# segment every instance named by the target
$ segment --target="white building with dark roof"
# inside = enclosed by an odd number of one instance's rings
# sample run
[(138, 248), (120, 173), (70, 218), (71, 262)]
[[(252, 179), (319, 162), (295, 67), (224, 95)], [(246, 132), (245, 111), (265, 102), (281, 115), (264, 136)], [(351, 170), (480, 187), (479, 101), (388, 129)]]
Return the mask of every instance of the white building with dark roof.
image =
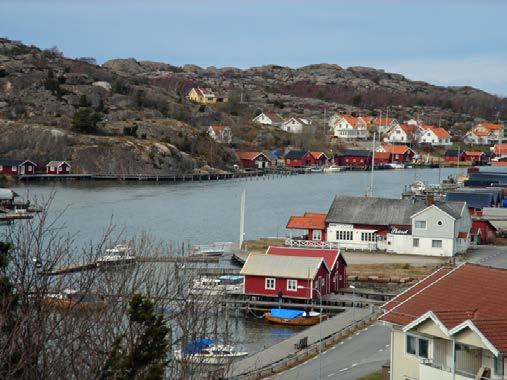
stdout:
[(337, 196), (334, 201), (326, 217), (326, 240), (343, 248), (358, 250), (383, 250), (394, 253), (403, 254), (412, 254), (434, 256), (453, 256), (468, 249), (470, 242), (469, 236), (472, 222), (465, 202), (451, 202), (447, 203), (408, 199), (367, 198), (363, 197)]

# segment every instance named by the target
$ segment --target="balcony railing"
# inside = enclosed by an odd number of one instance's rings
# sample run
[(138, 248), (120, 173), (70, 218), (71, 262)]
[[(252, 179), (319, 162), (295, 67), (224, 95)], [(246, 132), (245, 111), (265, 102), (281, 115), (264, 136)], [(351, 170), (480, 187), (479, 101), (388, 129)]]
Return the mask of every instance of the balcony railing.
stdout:
[[(420, 361), (423, 366), (420, 370), (420, 374), (421, 378), (432, 378), (439, 379), (443, 380), (452, 379), (452, 368), (447, 366), (448, 365), (433, 362), (430, 358)], [(471, 379), (480, 380), (506, 380), (507, 378), (503, 375), (493, 375), (493, 373), (490, 377), (486, 377), (476, 378), (477, 374), (470, 373), (456, 368), (454, 380), (467, 380)]]
[(293, 247), (308, 248), (332, 249), (339, 249), (339, 243), (335, 242), (318, 241), (310, 240), (306, 240), (291, 238), (287, 238), (284, 243), (285, 246)]

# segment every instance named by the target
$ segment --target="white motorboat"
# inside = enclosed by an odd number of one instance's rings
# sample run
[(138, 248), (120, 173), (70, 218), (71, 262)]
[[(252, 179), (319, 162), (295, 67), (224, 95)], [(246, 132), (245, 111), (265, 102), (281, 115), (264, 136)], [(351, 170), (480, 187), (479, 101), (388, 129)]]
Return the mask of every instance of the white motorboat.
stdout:
[(182, 350), (178, 349), (174, 351), (174, 358), (179, 361), (184, 361), (197, 364), (216, 365), (223, 365), (229, 363), (233, 360), (248, 355), (248, 352), (236, 352), (233, 345), (221, 345), (215, 344), (213, 340), (205, 338), (203, 339), (197, 339), (188, 343)]
[(225, 250), (225, 243), (212, 243), (214, 244), (204, 245), (197, 245), (193, 247), (192, 248), (191, 254), (194, 255), (218, 256), (222, 256), (224, 254)]
[(219, 294), (228, 293), (242, 292), (243, 288), (243, 284), (244, 276), (224, 275), (217, 278), (202, 277), (198, 279), (194, 280), (192, 287), (190, 291), (193, 294), (202, 294), (215, 295)]
[(324, 174), (325, 173), (337, 173), (342, 171), (342, 168), (336, 165), (333, 165), (325, 167), (323, 169)]
[(427, 187), (426, 186), (423, 181), (414, 181), (410, 186), (410, 191), (415, 194), (419, 194), (425, 191)]
[(129, 265), (135, 263), (136, 259), (131, 253), (132, 251), (128, 245), (124, 244), (119, 244), (114, 247), (106, 250), (106, 255), (102, 256), (97, 259), (95, 263), (98, 268), (102, 267), (124, 265)]
[(388, 168), (395, 169), (404, 169), (405, 167), (405, 165), (404, 164), (396, 163), (386, 163), (384, 166)]

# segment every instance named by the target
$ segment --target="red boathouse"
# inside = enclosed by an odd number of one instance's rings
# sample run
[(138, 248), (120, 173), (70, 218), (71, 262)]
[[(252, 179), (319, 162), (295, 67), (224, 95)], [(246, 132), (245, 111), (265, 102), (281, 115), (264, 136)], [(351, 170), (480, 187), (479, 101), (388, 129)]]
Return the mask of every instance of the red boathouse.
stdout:
[(7, 175), (26, 175), (35, 174), (36, 164), (29, 160), (5, 159), (0, 159), (0, 174)]
[(70, 174), (71, 166), (68, 162), (64, 161), (50, 161), (46, 166), (47, 174), (61, 175), (62, 174)]

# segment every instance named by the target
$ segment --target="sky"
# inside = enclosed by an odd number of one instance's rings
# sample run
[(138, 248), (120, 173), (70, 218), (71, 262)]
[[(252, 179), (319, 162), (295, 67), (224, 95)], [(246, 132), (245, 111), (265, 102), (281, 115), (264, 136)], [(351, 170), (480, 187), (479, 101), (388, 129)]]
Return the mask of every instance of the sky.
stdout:
[(233, 66), (243, 68), (268, 64), (296, 67), (317, 63), (334, 63), (343, 67), (368, 66), (402, 74), (413, 80), (421, 80), (440, 85), (469, 85), (503, 96), (507, 96), (507, 1), (503, 0), (282, 0), (85, 0), (0, 0), (0, 36), (45, 48), (56, 46), (68, 57), (92, 56), (100, 63), (113, 58), (132, 58), (164, 62), (179, 66), (189, 63), (201, 66)]

